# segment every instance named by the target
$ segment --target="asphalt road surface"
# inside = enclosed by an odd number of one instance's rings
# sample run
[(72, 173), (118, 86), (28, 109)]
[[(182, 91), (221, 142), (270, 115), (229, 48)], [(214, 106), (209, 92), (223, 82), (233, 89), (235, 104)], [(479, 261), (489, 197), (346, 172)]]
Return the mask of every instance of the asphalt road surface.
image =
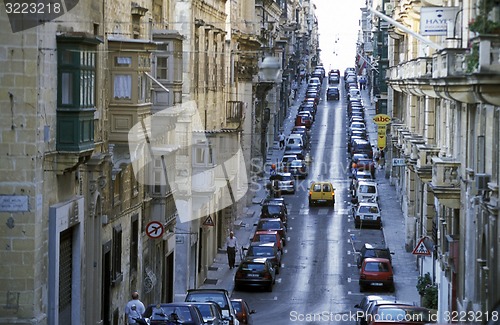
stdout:
[[(346, 147), (347, 143), (347, 122), (346, 101), (343, 90), (340, 101), (326, 100), (325, 92), (327, 85), (325, 80), (322, 89), (322, 95), (312, 130), (310, 153), (313, 160), (307, 179), (299, 181), (296, 194), (284, 196), (289, 208), (288, 231), (288, 241), (282, 261), (282, 268), (272, 292), (262, 292), (258, 289), (234, 292), (232, 297), (245, 299), (253, 309), (258, 310), (253, 316), (255, 324), (355, 324), (354, 317), (357, 310), (353, 306), (360, 301), (364, 294), (359, 293), (358, 276), (354, 250), (359, 248), (364, 242), (379, 243), (383, 241), (382, 231), (377, 229), (355, 229), (353, 220), (350, 214), (349, 179)], [(308, 206), (307, 196), (310, 181), (328, 180), (333, 183), (336, 190), (336, 206)]]

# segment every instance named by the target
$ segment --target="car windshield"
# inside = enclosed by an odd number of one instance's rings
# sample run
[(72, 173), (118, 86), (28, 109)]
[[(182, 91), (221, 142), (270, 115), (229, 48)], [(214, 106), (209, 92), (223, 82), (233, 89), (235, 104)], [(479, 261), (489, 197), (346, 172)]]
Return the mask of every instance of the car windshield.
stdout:
[(276, 237), (275, 235), (267, 234), (261, 234), (256, 236), (256, 240), (262, 242), (274, 242), (276, 241)]
[(387, 258), (389, 257), (389, 253), (385, 250), (377, 249), (373, 249), (371, 250), (367, 250), (365, 253), (365, 258), (372, 257)]
[(236, 313), (238, 313), (242, 312), (242, 303), (239, 301), (233, 301), (231, 302), (234, 309), (235, 309)]
[(291, 163), (291, 167), (302, 167), (302, 162), (300, 161), (292, 161)]
[(189, 307), (185, 306), (162, 306), (159, 308), (156, 306), (152, 308), (152, 312), (150, 320), (178, 320), (182, 322), (192, 321), (191, 314)]
[(368, 194), (375, 194), (376, 192), (376, 187), (372, 185), (360, 185), (359, 188), (359, 193)]
[(252, 246), (249, 248), (248, 255), (251, 256), (273, 256), (274, 254), (274, 250), (272, 247), (264, 246)]
[(389, 270), (388, 264), (387, 263), (379, 262), (367, 262), (365, 266), (365, 271), (372, 272), (388, 272)]
[(261, 229), (267, 229), (265, 230), (276, 229), (281, 229), (281, 226), (279, 221), (267, 221), (265, 222), (261, 222)]
[(195, 293), (189, 293), (185, 300), (188, 302), (214, 302), (218, 304), (222, 309), (228, 309), (228, 307), (225, 302), (225, 300), (223, 294), (219, 294), (214, 292), (199, 292)]
[(256, 263), (243, 263), (241, 267), (243, 271), (263, 271), (265, 270), (265, 266), (264, 264)]
[(194, 304), (199, 310), (203, 317), (204, 318), (210, 317), (214, 317), (213, 313), (212, 315), (212, 310), (208, 304)]
[(279, 214), (281, 211), (281, 207), (278, 205), (266, 205), (264, 206), (263, 207), (263, 211), (264, 213), (273, 214)]
[(289, 181), (293, 180), (293, 179), (291, 175), (284, 175), (281, 177), (281, 181)]
[(378, 213), (379, 211), (378, 207), (374, 206), (362, 206), (364, 205), (360, 206), (358, 212), (361, 213)]
[(401, 308), (393, 307), (387, 307), (385, 308), (381, 308), (377, 311), (377, 315), (373, 315), (381, 321), (393, 321), (399, 323), (405, 323), (401, 320), (404, 320), (410, 322), (417, 322), (426, 323), (430, 321), (429, 312), (422, 310), (417, 310)]

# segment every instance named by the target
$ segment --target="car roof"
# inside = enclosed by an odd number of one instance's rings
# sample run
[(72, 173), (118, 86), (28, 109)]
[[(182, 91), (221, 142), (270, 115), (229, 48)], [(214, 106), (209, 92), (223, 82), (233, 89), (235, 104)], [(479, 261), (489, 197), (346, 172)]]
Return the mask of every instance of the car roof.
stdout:
[(252, 242), (251, 241), (250, 246), (255, 247), (255, 246), (262, 247), (272, 247), (276, 246), (276, 243), (274, 242)]
[(389, 249), (388, 247), (384, 246), (376, 245), (368, 243), (364, 243), (364, 248), (369, 249)]
[(268, 259), (264, 257), (253, 257), (249, 256), (244, 258), (243, 262), (248, 262), (255, 263), (264, 264)]
[(254, 233), (258, 235), (265, 234), (278, 234), (278, 231), (274, 230), (258, 230)]
[(378, 208), (378, 206), (379, 208), (378, 203), (372, 202), (361, 201), (363, 202), (359, 202), (359, 206), (372, 206), (372, 207), (374, 206)]
[(363, 185), (377, 186), (377, 184), (374, 180), (370, 180), (363, 179), (359, 180), (358, 185), (364, 184)]
[(261, 223), (270, 222), (277, 221), (281, 222), (282, 220), (279, 218), (266, 218), (264, 219), (260, 219), (259, 222)]
[(315, 181), (311, 182), (311, 185), (316, 184), (327, 184), (332, 185), (332, 183), (328, 181)]
[(390, 263), (389, 259), (385, 258), (375, 258), (369, 257), (371, 258), (365, 258), (363, 263), (368, 263), (373, 262), (371, 263), (377, 262), (377, 263), (381, 262), (390, 264)]
[(201, 292), (214, 292), (223, 293), (227, 293), (229, 292), (225, 289), (217, 288), (204, 289), (200, 288), (201, 289), (188, 289), (187, 291), (188, 293)]

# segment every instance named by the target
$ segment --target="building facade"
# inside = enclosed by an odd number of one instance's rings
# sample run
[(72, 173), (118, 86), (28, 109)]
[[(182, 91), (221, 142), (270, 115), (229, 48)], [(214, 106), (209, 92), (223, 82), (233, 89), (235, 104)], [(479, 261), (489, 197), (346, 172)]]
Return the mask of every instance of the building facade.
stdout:
[[(500, 70), (498, 51), (500, 44), (498, 25), (500, 8), (494, 1), (375, 1), (366, 4), (390, 17), (385, 19), (369, 10), (364, 11), (373, 26), (380, 26), (379, 20), (390, 22), (382, 28), (375, 28), (376, 33), (387, 33), (388, 67), (385, 79), (388, 85), (388, 113), (392, 118), (386, 154), (388, 164), (386, 174), (399, 190), (405, 220), (407, 250), (411, 251), (422, 238), (432, 255), (416, 259), (422, 277), (428, 273), (438, 290), (437, 307), (439, 320), (445, 322), (450, 311), (473, 312), (484, 315), (498, 309), (500, 297), (495, 287), (500, 275), (498, 259), (499, 255), (498, 191), (500, 160), (498, 148), (500, 121), (499, 116), (500, 94), (499, 90)], [(405, 166), (392, 166), (391, 158), (404, 158)], [(372, 65), (376, 67), (380, 58), (368, 55)], [(443, 20), (437, 19), (437, 12), (444, 13)]]

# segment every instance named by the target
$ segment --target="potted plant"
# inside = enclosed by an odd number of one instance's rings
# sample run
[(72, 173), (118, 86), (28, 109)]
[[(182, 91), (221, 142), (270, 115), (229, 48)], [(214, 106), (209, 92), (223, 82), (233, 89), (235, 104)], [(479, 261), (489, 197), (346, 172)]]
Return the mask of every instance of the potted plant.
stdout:
[(496, 8), (500, 9), (500, 0), (481, 0), (479, 3), (479, 13), (474, 20), (469, 23), (469, 27), (470, 31), (480, 34), (500, 34), (500, 22), (494, 15), (493, 10)]
[(418, 281), (416, 287), (418, 292), (421, 297), (421, 306), (431, 309), (437, 309), (438, 305), (438, 290), (437, 285), (433, 283), (430, 275), (431, 274), (427, 273), (423, 276), (419, 276)]

